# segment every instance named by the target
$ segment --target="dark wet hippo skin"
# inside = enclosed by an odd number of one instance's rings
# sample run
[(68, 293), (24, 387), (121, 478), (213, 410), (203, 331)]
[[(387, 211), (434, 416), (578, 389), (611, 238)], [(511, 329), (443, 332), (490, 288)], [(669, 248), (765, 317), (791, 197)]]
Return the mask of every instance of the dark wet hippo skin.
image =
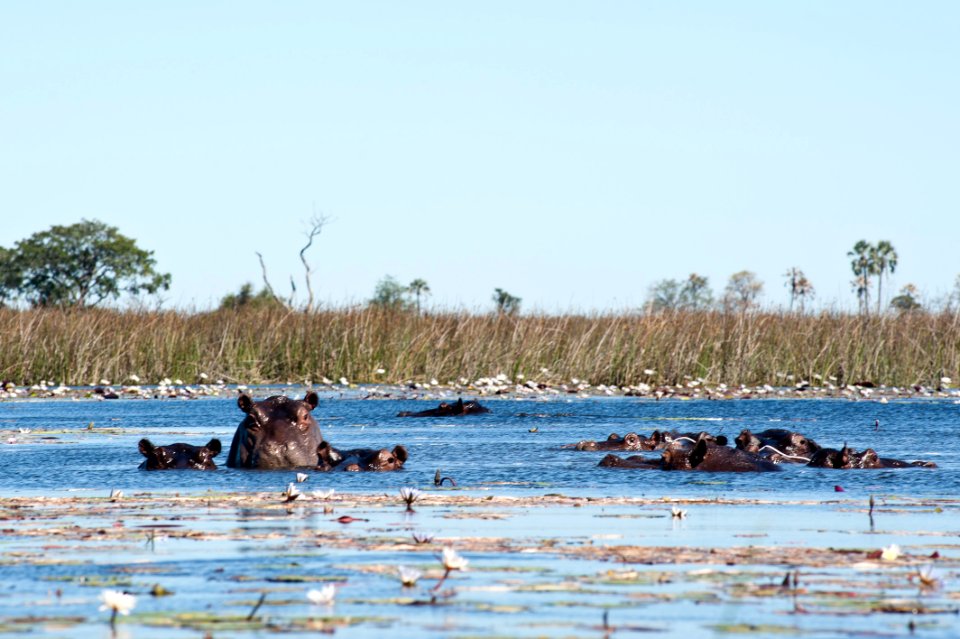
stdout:
[(924, 461), (906, 461), (889, 458), (882, 458), (872, 449), (868, 448), (861, 452), (852, 449), (845, 445), (841, 450), (825, 448), (815, 452), (807, 466), (826, 468), (841, 469), (870, 469), (919, 467), (926, 468), (937, 468), (936, 463)]
[(602, 467), (617, 468), (642, 469), (656, 470), (660, 468), (660, 460), (649, 459), (639, 455), (623, 458), (614, 454), (608, 454), (599, 462), (598, 466)]
[(434, 417), (457, 416), (475, 414), (490, 413), (489, 409), (481, 405), (477, 401), (473, 400), (465, 402), (460, 398), (455, 402), (451, 403), (447, 402), (441, 402), (437, 408), (416, 412), (402, 411), (397, 414), (397, 417)]
[(255, 401), (244, 393), (238, 400), (238, 406), (247, 415), (236, 430), (227, 459), (227, 466), (235, 468), (262, 469), (274, 469), (314, 467), (318, 464), (318, 447), (322, 440), (320, 429), (312, 413), (319, 403), (318, 395), (314, 392), (308, 392), (303, 400), (292, 399), (285, 396), (273, 396), (261, 401)]
[(139, 451), (146, 459), (140, 464), (139, 469), (144, 470), (188, 469), (199, 470), (213, 470), (217, 468), (216, 464), (213, 460), (221, 451), (221, 443), (219, 439), (213, 438), (205, 446), (198, 446), (182, 443), (177, 443), (161, 446), (156, 446), (147, 439), (139, 440)]
[(384, 471), (401, 470), (408, 457), (408, 451), (404, 446), (398, 445), (391, 450), (385, 449), (372, 449), (364, 448), (344, 450), (338, 450), (323, 440), (318, 447), (318, 461), (317, 470), (326, 471), (332, 470), (357, 471)]
[(649, 438), (642, 437), (633, 431), (621, 437), (616, 433), (611, 433), (604, 441), (583, 440), (575, 444), (563, 446), (566, 448), (571, 448), (581, 451), (606, 451), (610, 450), (627, 451), (653, 450), (656, 446), (657, 442)]
[(706, 432), (696, 433), (678, 433), (657, 430), (652, 433), (650, 437), (631, 432), (622, 437), (615, 433), (610, 434), (606, 440), (598, 442), (593, 440), (582, 440), (576, 444), (564, 445), (563, 448), (571, 448), (582, 451), (606, 451), (610, 450), (631, 451), (645, 451), (662, 450), (672, 446), (692, 448), (701, 437), (711, 443), (726, 445), (727, 439), (724, 435), (713, 436)]
[(783, 429), (768, 429), (755, 434), (745, 428), (735, 439), (736, 447), (749, 453), (760, 455), (764, 459), (778, 463), (782, 462), (807, 463), (816, 452), (822, 448), (819, 444), (799, 433)]
[(683, 444), (671, 445), (663, 451), (659, 460), (647, 460), (640, 456), (635, 456), (623, 459), (611, 454), (601, 460), (600, 466), (619, 468), (656, 469), (675, 471), (733, 472), (764, 472), (781, 470), (778, 465), (741, 450), (714, 443), (707, 437), (700, 437), (694, 446), (690, 447)]

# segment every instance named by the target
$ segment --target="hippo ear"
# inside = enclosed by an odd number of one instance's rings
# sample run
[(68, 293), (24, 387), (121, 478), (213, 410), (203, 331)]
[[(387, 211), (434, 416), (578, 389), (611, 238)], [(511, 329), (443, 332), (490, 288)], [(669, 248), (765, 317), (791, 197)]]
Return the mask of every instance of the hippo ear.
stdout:
[(311, 407), (310, 410), (314, 410), (319, 404), (319, 398), (316, 392), (311, 391), (306, 394), (304, 401)]
[(408, 453), (406, 447), (399, 445), (394, 448), (392, 452), (394, 456), (401, 463), (405, 463), (408, 458)]
[(607, 441), (617, 441), (621, 438), (620, 437), (616, 432), (612, 433), (608, 436)]
[(216, 438), (212, 438), (205, 446), (211, 453), (211, 457), (215, 457), (220, 453), (222, 449), (222, 445), (220, 440)]
[(147, 439), (145, 438), (140, 440), (138, 447), (141, 454), (146, 457), (150, 457), (153, 453), (156, 447)]
[(715, 439), (718, 446), (727, 446), (728, 444), (728, 439), (726, 436), (722, 435), (717, 435)]
[(696, 468), (704, 459), (707, 453), (708, 447), (706, 439), (701, 437), (697, 442), (693, 450), (690, 455), (690, 463), (692, 468)]
[(244, 413), (249, 414), (253, 407), (254, 402), (251, 397), (245, 394), (241, 394), (238, 400), (238, 406)]
[(654, 430), (651, 435), (651, 439), (655, 442), (655, 446), (659, 446), (664, 440), (663, 434), (658, 430)]

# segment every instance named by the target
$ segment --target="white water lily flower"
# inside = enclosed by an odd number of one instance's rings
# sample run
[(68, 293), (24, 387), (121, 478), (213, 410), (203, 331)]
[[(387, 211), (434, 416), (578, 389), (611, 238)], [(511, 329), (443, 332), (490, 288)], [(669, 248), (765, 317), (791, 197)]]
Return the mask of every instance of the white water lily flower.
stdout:
[(450, 547), (444, 547), (442, 550), (442, 556), (441, 560), (444, 567), (447, 571), (460, 570), (464, 570), (470, 561), (459, 555), (456, 550)]
[(330, 489), (326, 490), (322, 490), (314, 491), (310, 494), (314, 499), (323, 500), (328, 500), (332, 498), (335, 493), (335, 489)]
[(291, 482), (286, 489), (282, 494), (285, 497), (286, 501), (292, 501), (298, 498), (302, 493), (296, 488), (295, 484)]
[(347, 378), (343, 377), (342, 376), (339, 380), (339, 383), (342, 385), (349, 385)]
[(306, 481), (307, 480), (309, 476), (305, 473), (297, 473), (296, 476), (296, 480), (298, 483), (302, 483)]
[(412, 505), (420, 498), (421, 494), (418, 489), (410, 487), (400, 487), (400, 494), (401, 498), (407, 505), (408, 510), (412, 510)]
[(335, 594), (335, 586), (332, 584), (328, 584), (319, 589), (311, 589), (307, 591), (306, 596), (310, 603), (317, 605), (333, 605)]
[(102, 603), (99, 609), (101, 611), (111, 611), (115, 614), (118, 613), (126, 616), (136, 606), (136, 597), (118, 590), (105, 590), (100, 593), (99, 598)]
[(895, 561), (900, 557), (902, 553), (899, 545), (895, 544), (891, 544), (890, 546), (883, 547), (881, 553), (881, 559), (887, 561)]
[(680, 508), (674, 505), (671, 509), (672, 518), (679, 519), (684, 519), (687, 515), (687, 511)]
[(414, 586), (423, 573), (417, 569), (404, 566), (398, 566), (398, 575), (403, 586), (408, 587)]

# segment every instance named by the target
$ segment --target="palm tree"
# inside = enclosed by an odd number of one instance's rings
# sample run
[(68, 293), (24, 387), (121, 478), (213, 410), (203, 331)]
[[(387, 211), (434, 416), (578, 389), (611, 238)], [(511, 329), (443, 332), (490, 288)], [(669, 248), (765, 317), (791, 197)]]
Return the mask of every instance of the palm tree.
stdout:
[(898, 262), (898, 256), (895, 249), (889, 241), (884, 240), (879, 242), (870, 252), (870, 257), (874, 267), (874, 273), (877, 277), (878, 281), (877, 308), (878, 315), (881, 311), (882, 289), (883, 276), (887, 272), (894, 273)]
[(857, 292), (861, 313), (867, 312), (869, 308), (869, 276), (875, 273), (875, 265), (872, 258), (875, 248), (865, 240), (860, 240), (854, 246), (852, 250), (848, 252), (847, 256), (852, 258), (851, 267), (855, 276), (854, 287)]
[(493, 296), (493, 300), (497, 306), (497, 312), (501, 314), (511, 315), (519, 311), (520, 304), (522, 300), (518, 297), (512, 295), (500, 288), (496, 288)]
[(421, 304), (420, 299), (422, 294), (429, 294), (431, 291), (426, 281), (420, 278), (417, 278), (408, 285), (408, 290), (415, 295), (416, 301), (417, 314), (420, 315), (421, 309)]

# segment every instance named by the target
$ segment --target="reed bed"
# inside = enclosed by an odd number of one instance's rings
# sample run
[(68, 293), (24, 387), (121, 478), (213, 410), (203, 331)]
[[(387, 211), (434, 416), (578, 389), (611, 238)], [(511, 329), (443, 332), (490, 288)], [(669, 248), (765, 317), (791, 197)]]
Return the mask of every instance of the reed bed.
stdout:
[(692, 378), (731, 385), (788, 385), (805, 379), (815, 385), (829, 381), (839, 384), (869, 381), (877, 384), (937, 386), (942, 376), (960, 378), (960, 318), (954, 314), (911, 313), (869, 317), (827, 312), (821, 314), (693, 312), (646, 314), (488, 315), (454, 312), (424, 314), (371, 308), (342, 309), (311, 313), (265, 308), (207, 312), (31, 309), (0, 309), (0, 378), (22, 385), (47, 380), (73, 385), (94, 384), (105, 378), (119, 384), (135, 373), (146, 384), (168, 378), (196, 382), (201, 373), (229, 382), (264, 383), (346, 378), (352, 382), (460, 381), (505, 374), (511, 379), (541, 380), (554, 383), (577, 378), (596, 385), (681, 384)]

